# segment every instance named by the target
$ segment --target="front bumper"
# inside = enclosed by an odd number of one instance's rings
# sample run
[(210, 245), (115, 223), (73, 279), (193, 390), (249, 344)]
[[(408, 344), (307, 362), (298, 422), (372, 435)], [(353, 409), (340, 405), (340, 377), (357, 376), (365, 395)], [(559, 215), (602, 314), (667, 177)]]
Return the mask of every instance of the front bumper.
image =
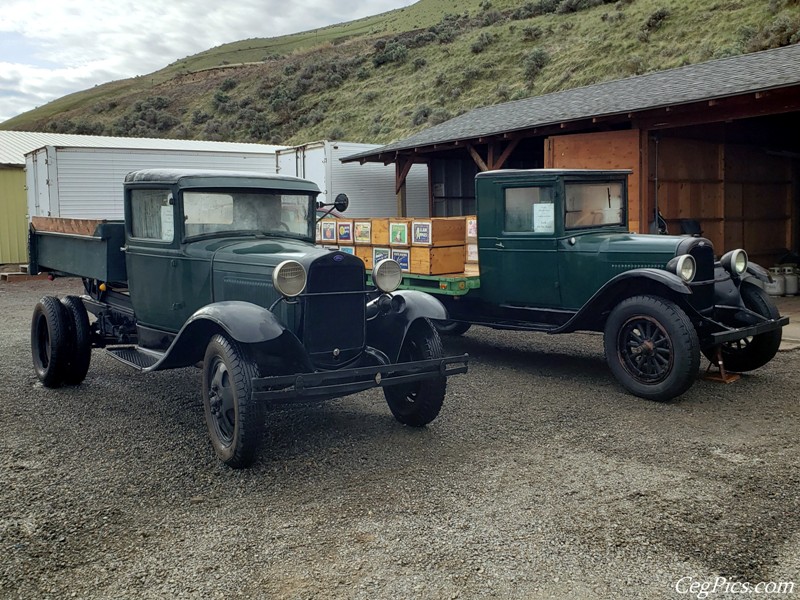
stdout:
[(735, 328), (728, 329), (724, 331), (709, 334), (710, 343), (708, 345), (715, 346), (724, 343), (743, 339), (779, 329), (789, 323), (789, 316), (784, 316), (776, 319), (770, 319), (756, 324)]
[(468, 353), (456, 356), (421, 361), (361, 367), (331, 371), (323, 371), (252, 379), (252, 396), (255, 400), (271, 402), (301, 402), (332, 397), (345, 396), (375, 387), (385, 387), (429, 379), (442, 376), (446, 377), (467, 372)]

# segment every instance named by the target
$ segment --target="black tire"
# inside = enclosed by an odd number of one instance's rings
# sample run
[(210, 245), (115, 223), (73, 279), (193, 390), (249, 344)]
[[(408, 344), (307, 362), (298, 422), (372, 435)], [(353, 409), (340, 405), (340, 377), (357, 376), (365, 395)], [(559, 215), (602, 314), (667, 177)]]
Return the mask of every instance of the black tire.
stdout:
[[(742, 372), (754, 370), (768, 363), (777, 354), (782, 338), (782, 329), (779, 329), (739, 340), (722, 344), (721, 349), (724, 368), (729, 371)], [(740, 288), (741, 296), (745, 306), (749, 309), (766, 318), (775, 319), (780, 317), (779, 311), (772, 299), (766, 292), (754, 284), (743, 282)], [(716, 353), (714, 348), (704, 349), (703, 353), (709, 361), (716, 365), (717, 361)]]
[(206, 421), (212, 445), (219, 458), (230, 467), (237, 469), (250, 466), (257, 456), (263, 439), (265, 415), (263, 404), (252, 400), (251, 379), (259, 376), (259, 368), (242, 346), (222, 335), (215, 335), (208, 344), (203, 363), (203, 399)]
[(63, 383), (68, 364), (70, 349), (71, 328), (70, 317), (65, 306), (56, 297), (44, 296), (35, 306), (32, 319), (31, 332), (31, 343), (33, 363), (37, 376), (45, 387), (53, 388), (60, 387)]
[[(385, 387), (384, 394), (391, 412), (398, 421), (409, 426), (422, 427), (434, 420), (441, 410), (446, 391), (446, 378), (441, 376), (412, 383)], [(405, 338), (398, 362), (407, 362), (441, 358), (443, 354), (442, 342), (438, 333), (429, 319), (419, 319), (413, 323)]]
[(70, 342), (70, 349), (67, 360), (67, 368), (64, 374), (64, 383), (71, 385), (78, 385), (84, 380), (89, 369), (91, 357), (91, 331), (87, 311), (81, 299), (76, 296), (68, 296), (60, 300), (67, 310), (70, 320), (70, 327), (71, 331)]
[(626, 389), (636, 396), (655, 401), (667, 401), (682, 394), (691, 387), (697, 375), (700, 357), (698, 336), (688, 316), (673, 302), (667, 299), (653, 296), (635, 296), (623, 301), (613, 309), (606, 322), (604, 333), (604, 347), (607, 362), (613, 374)]
[(433, 321), (434, 326), (440, 335), (459, 336), (464, 334), (470, 329), (471, 325), (470, 323), (455, 321)]

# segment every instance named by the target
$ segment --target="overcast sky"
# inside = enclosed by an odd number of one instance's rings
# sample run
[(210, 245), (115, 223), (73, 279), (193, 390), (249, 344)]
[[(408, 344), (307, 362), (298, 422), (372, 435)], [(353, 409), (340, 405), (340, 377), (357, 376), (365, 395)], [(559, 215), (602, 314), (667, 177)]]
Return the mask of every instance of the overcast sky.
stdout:
[(233, 2), (209, 0), (3, 0), (0, 9), (0, 122), (70, 93), (114, 80), (151, 73), (179, 59), (225, 43), (256, 37), (271, 37), (313, 29), (377, 14), (413, 4), (415, 0), (362, 0), (356, 3), (337, 0), (237, 0)]

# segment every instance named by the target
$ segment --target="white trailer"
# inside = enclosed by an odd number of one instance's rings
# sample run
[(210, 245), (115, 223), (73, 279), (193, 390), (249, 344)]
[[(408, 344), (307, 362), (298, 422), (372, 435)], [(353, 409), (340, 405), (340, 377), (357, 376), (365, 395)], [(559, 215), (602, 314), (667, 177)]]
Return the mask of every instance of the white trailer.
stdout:
[[(28, 216), (49, 216), (69, 218), (92, 218), (123, 219), (123, 181), (126, 174), (132, 171), (148, 168), (181, 168), (220, 169), (272, 173), (276, 171), (276, 150), (280, 147), (264, 145), (263, 151), (254, 144), (232, 144), (182, 141), (185, 146), (197, 145), (224, 149), (204, 150), (118, 147), (71, 147), (47, 145), (25, 154)], [(170, 141), (164, 140), (163, 146), (169, 146)]]
[[(350, 201), (346, 217), (397, 217), (397, 197), (395, 191), (395, 165), (384, 166), (376, 163), (341, 163), (342, 158), (379, 147), (379, 145), (334, 141), (318, 141), (302, 145), (276, 150), (276, 173), (306, 178), (316, 182), (322, 191), (320, 200), (331, 203), (338, 193), (346, 193)], [(419, 164), (412, 167), (407, 178), (406, 217), (429, 217), (429, 204), (428, 171), (426, 166)]]

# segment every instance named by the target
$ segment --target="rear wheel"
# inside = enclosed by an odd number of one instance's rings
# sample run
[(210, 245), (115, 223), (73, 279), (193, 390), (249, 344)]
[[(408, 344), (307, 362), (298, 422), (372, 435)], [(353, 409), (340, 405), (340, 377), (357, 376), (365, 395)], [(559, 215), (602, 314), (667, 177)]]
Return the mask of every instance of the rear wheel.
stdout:
[(61, 386), (64, 381), (69, 359), (71, 331), (70, 316), (66, 308), (56, 297), (44, 296), (35, 306), (32, 319), (31, 334), (32, 359), (37, 376), (44, 386), (53, 388)]
[(259, 375), (258, 367), (243, 347), (222, 335), (215, 335), (208, 344), (203, 363), (203, 399), (205, 415), (211, 441), (217, 456), (231, 468), (243, 468), (249, 466), (256, 459), (262, 443), (265, 414), (263, 404), (253, 401), (251, 380)]
[(64, 382), (71, 385), (80, 384), (85, 378), (89, 368), (91, 357), (91, 331), (87, 312), (83, 303), (78, 296), (67, 296), (60, 301), (68, 311), (71, 332), (70, 341), (70, 348), (67, 359), (67, 366), (64, 376)]
[[(384, 394), (390, 409), (395, 418), (403, 424), (416, 427), (421, 427), (433, 421), (439, 413), (444, 400), (446, 389), (446, 378), (441, 376), (411, 383), (385, 387)], [(441, 339), (429, 319), (420, 319), (413, 323), (405, 338), (398, 362), (408, 362), (441, 358), (443, 354)]]
[[(724, 366), (726, 370), (741, 372), (753, 370), (762, 366), (769, 362), (778, 351), (783, 336), (780, 328), (773, 331), (721, 344), (721, 352)], [(780, 317), (779, 311), (768, 294), (756, 285), (746, 282), (742, 282), (740, 289), (741, 296), (746, 308), (768, 319), (776, 319)], [(715, 348), (703, 350), (704, 355), (714, 364), (718, 363)]]
[(694, 383), (699, 367), (699, 343), (695, 329), (686, 314), (671, 300), (653, 296), (637, 296), (625, 300), (613, 309), (607, 320), (604, 332), (604, 344), (606, 359), (613, 374), (628, 391), (643, 398), (658, 401), (666, 401), (683, 393)]
[(434, 321), (434, 326), (439, 333), (443, 335), (456, 336), (462, 335), (470, 329), (471, 325), (470, 323), (458, 321)]

